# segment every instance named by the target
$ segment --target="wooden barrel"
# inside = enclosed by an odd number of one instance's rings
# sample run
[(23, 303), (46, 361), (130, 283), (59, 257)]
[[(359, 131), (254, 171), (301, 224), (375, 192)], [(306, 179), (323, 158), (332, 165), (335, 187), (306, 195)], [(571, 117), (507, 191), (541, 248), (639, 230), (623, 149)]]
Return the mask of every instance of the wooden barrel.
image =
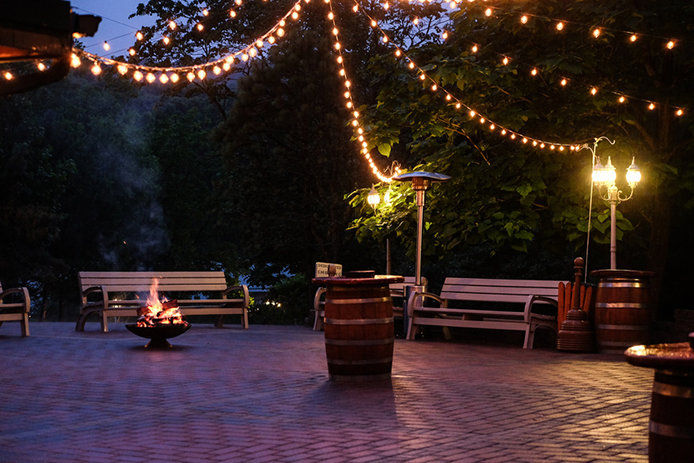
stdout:
[(622, 353), (630, 346), (640, 344), (647, 344), (649, 340), (651, 315), (649, 305), (649, 287), (648, 282), (653, 273), (640, 271), (618, 270), (599, 270), (591, 272), (591, 276), (599, 278), (595, 298), (595, 332), (598, 351), (605, 353)]
[(666, 463), (694, 461), (694, 372), (657, 370), (655, 376), (653, 387), (649, 427), (649, 461)]
[(331, 379), (356, 379), (362, 377), (390, 377), (393, 355), (394, 333), (392, 303), (388, 284), (399, 281), (395, 278), (366, 278), (322, 279), (327, 287), (325, 303), (325, 341), (328, 369)]

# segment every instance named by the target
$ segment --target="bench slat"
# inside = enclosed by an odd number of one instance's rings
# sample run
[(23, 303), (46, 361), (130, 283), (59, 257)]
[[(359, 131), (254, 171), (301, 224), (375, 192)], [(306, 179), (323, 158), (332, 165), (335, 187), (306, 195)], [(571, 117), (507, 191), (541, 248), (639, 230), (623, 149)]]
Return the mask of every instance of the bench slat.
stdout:
[(513, 330), (525, 331), (527, 326), (528, 325), (521, 320), (517, 321), (508, 320), (510, 321), (472, 320), (466, 320), (445, 318), (423, 317), (419, 317), (415, 316), (413, 320), (413, 324), (418, 325), (425, 325), (444, 326), (455, 327), (478, 328), (490, 329)]
[(526, 287), (552, 287), (556, 288), (560, 282), (565, 282), (562, 280), (525, 280), (503, 279), (490, 279), (468, 278), (461, 278), (447, 277), (445, 280), (444, 285), (466, 285), (489, 286), (503, 286)]
[[(512, 302), (523, 303), (527, 301), (529, 295), (511, 295), (489, 294), (467, 293), (441, 293), (441, 298), (444, 299), (454, 301), (468, 301), (491, 302)], [(538, 301), (535, 303), (547, 303), (542, 301)], [(552, 298), (556, 300), (556, 297)]]
[(468, 294), (472, 293), (485, 294), (516, 295), (528, 296), (529, 295), (536, 295), (553, 296), (556, 298), (558, 291), (557, 287), (551, 288), (530, 288), (508, 287), (491, 287), (469, 286), (462, 286), (458, 287), (444, 286), (441, 293), (453, 294)]
[(129, 272), (92, 272), (86, 271), (84, 272), (79, 272), (79, 278), (131, 278), (136, 277), (134, 278), (171, 277), (195, 278), (204, 277), (209, 277), (213, 275), (224, 276), (224, 271), (193, 271), (189, 272), (185, 271), (145, 271), (141, 272), (137, 271)]

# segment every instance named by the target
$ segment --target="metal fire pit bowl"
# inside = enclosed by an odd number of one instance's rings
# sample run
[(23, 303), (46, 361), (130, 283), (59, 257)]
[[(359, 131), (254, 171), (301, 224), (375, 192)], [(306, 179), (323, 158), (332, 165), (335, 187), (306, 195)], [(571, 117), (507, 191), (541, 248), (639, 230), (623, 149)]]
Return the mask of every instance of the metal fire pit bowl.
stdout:
[(181, 324), (173, 324), (144, 327), (137, 326), (136, 324), (127, 324), (126, 328), (136, 335), (151, 340), (145, 346), (146, 349), (157, 348), (172, 348), (172, 346), (167, 340), (168, 338), (172, 338), (184, 333), (190, 328), (191, 324), (186, 322)]

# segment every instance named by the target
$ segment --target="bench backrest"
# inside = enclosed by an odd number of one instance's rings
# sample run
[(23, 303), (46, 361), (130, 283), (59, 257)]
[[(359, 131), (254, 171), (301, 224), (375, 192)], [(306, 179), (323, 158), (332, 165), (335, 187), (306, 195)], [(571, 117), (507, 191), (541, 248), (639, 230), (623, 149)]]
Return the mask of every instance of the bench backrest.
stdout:
[[(405, 286), (411, 286), (415, 284), (415, 276), (405, 276), (403, 282), (397, 283), (393, 283), (389, 285), (390, 292), (392, 297), (404, 297), (404, 290)], [(423, 283), (426, 287), (426, 282), (424, 278)]]
[(449, 278), (445, 280), (441, 293), (441, 298), (448, 300), (504, 302), (525, 302), (529, 295), (537, 295), (557, 299), (559, 281), (545, 280), (486, 279), (464, 278)]
[(148, 292), (154, 277), (159, 279), (159, 291), (224, 291), (227, 287), (224, 271), (205, 271), (185, 272), (171, 271), (167, 272), (149, 271), (142, 272), (79, 272), (80, 287), (82, 291), (92, 286), (101, 286), (110, 292)]

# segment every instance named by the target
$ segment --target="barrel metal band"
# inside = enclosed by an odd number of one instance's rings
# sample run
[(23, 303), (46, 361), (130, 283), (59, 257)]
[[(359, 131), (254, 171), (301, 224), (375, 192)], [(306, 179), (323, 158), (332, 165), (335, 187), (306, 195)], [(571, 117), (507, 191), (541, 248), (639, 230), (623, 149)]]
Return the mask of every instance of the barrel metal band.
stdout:
[(325, 325), (371, 325), (386, 324), (393, 323), (394, 317), (385, 317), (387, 318), (365, 319), (339, 319), (325, 318)]
[(596, 329), (609, 330), (618, 330), (641, 331), (648, 331), (650, 326), (646, 325), (620, 325), (602, 324), (598, 324)]
[(694, 398), (694, 387), (669, 384), (655, 381), (653, 385), (653, 393), (673, 397), (685, 398), (689, 399)]
[(388, 363), (392, 363), (392, 357), (388, 357), (386, 358), (369, 359), (361, 360), (347, 360), (329, 359), (327, 364), (338, 365), (367, 365)]
[(652, 433), (663, 436), (682, 439), (694, 439), (694, 427), (680, 426), (665, 424), (650, 420), (649, 421), (649, 431)]
[(644, 303), (634, 302), (617, 302), (613, 303), (601, 302), (597, 302), (595, 305), (596, 308), (608, 308), (606, 309), (613, 308), (618, 309), (622, 308), (627, 309), (643, 309), (648, 308), (648, 304)]
[(368, 298), (363, 298), (341, 299), (330, 299), (326, 301), (326, 304), (342, 305), (343, 304), (368, 304), (375, 303), (390, 302), (391, 300), (390, 296), (384, 296), (386, 297)]
[(393, 344), (394, 342), (394, 337), (384, 339), (366, 340), (347, 340), (325, 339), (325, 345), (346, 346), (373, 346)]
[(613, 283), (607, 282), (599, 282), (597, 287), (616, 288), (640, 288), (644, 286), (642, 282), (617, 282)]

